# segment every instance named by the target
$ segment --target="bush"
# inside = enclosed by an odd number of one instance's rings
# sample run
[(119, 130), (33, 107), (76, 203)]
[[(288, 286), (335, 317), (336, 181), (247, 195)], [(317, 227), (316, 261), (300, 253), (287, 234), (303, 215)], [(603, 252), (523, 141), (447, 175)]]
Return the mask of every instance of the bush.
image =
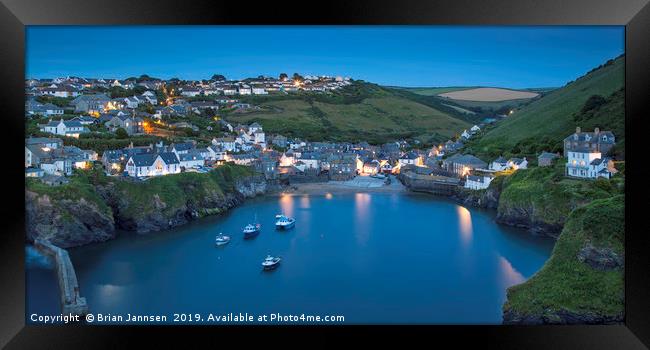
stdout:
[(125, 139), (129, 136), (126, 130), (122, 128), (118, 128), (115, 133), (116, 137), (119, 139)]

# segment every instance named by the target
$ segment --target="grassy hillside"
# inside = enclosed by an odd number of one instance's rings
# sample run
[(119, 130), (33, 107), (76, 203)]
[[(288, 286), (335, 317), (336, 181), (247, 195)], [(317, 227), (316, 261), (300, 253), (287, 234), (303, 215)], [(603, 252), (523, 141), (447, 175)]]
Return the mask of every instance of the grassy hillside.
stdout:
[(602, 199), (624, 193), (624, 178), (618, 175), (610, 180), (601, 179), (594, 181), (588, 181), (564, 177), (564, 168), (566, 161), (561, 157), (552, 167), (533, 167), (516, 171), (512, 175), (503, 177), (501, 185), (501, 191), (498, 210), (500, 216), (507, 217), (520, 215), (523, 208), (533, 222), (562, 227), (572, 211), (597, 199)]
[(435, 143), (444, 141), (466, 128), (471, 126), (465, 114), (452, 108), (433, 103), (422, 103), (415, 94), (397, 92), (393, 89), (383, 88), (373, 84), (356, 82), (350, 86), (330, 94), (314, 94), (306, 93), (259, 97), (250, 97), (243, 100), (261, 106), (260, 110), (247, 113), (231, 113), (225, 116), (230, 122), (239, 123), (259, 122), (267, 132), (315, 140), (350, 141), (367, 141), (373, 143), (381, 143), (400, 138), (414, 138), (426, 143)]
[(539, 272), (524, 283), (508, 288), (507, 300), (503, 307), (505, 322), (529, 324), (542, 323), (566, 323), (575, 320), (586, 323), (603, 323), (621, 319), (623, 311), (623, 267), (600, 268), (580, 259), (585, 250), (592, 249), (607, 257), (622, 257), (625, 225), (624, 211), (625, 178), (620, 174), (610, 180), (602, 179), (591, 181), (566, 178), (563, 174), (564, 160), (560, 159), (553, 167), (536, 167), (518, 171), (508, 176), (499, 176), (490, 186), (499, 186), (501, 190), (498, 211), (500, 216), (515, 216), (524, 214), (530, 217), (532, 222), (562, 227), (551, 256)]
[(586, 319), (600, 320), (605, 319), (622, 319), (624, 310), (624, 273), (622, 268), (605, 270), (597, 269), (578, 259), (579, 252), (588, 244), (600, 249), (608, 249), (619, 256), (623, 254), (624, 232), (625, 223), (624, 196), (620, 195), (610, 198), (597, 200), (572, 212), (555, 246), (551, 257), (540, 271), (524, 283), (508, 289), (508, 299), (503, 308), (505, 313), (515, 313), (521, 317), (543, 319), (547, 323), (562, 323), (561, 315), (567, 313), (579, 315)]
[[(593, 129), (596, 125), (602, 130), (613, 130), (618, 139), (624, 139), (624, 111), (623, 107), (624, 95), (621, 90), (624, 86), (624, 57), (619, 57), (592, 71), (580, 78), (559, 89), (555, 90), (523, 107), (488, 131), (479, 138), (470, 144), (468, 148), (475, 153), (492, 156), (507, 152), (518, 153), (515, 146), (520, 145), (542, 143), (557, 148), (563, 139), (574, 131), (576, 126), (581, 126), (583, 130)], [(596, 95), (605, 98), (608, 103), (599, 106), (589, 113), (587, 102), (591, 97)]]
[(60, 201), (78, 201), (82, 199), (95, 205), (98, 210), (108, 215), (112, 215), (111, 209), (95, 191), (93, 186), (89, 183), (85, 177), (81, 176), (74, 176), (69, 178), (69, 183), (57, 186), (50, 186), (43, 183), (38, 179), (30, 178), (25, 178), (25, 187), (26, 191), (34, 192), (40, 195), (47, 195), (55, 204)]

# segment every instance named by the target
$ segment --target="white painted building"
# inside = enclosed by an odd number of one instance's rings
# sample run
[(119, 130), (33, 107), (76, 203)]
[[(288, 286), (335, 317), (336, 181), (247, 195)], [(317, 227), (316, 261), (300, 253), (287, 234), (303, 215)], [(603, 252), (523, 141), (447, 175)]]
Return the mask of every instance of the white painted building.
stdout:
[(243, 95), (251, 95), (252, 93), (252, 89), (250, 87), (246, 86), (243, 86), (238, 88), (238, 94)]
[(205, 160), (203, 156), (198, 152), (189, 152), (191, 153), (180, 154), (179, 157), (180, 166), (186, 169), (191, 168), (196, 168), (205, 165)]
[(134, 177), (157, 176), (180, 173), (181, 169), (179, 160), (175, 153), (169, 152), (157, 154), (140, 154), (131, 156), (128, 160), (126, 166), (126, 170), (129, 175)]
[(567, 152), (568, 159), (566, 165), (566, 175), (574, 177), (585, 178), (596, 178), (590, 170), (592, 170), (590, 164), (597, 159), (601, 159), (601, 153), (587, 149), (581, 150), (572, 150)]
[(67, 176), (72, 175), (72, 169), (73, 169), (71, 160), (66, 158), (58, 158), (52, 159), (41, 163), (40, 167), (44, 172), (44, 173), (48, 175), (52, 175)]
[(89, 130), (85, 127), (78, 121), (71, 120), (65, 121), (62, 118), (59, 122), (51, 121), (48, 124), (40, 125), (40, 131), (43, 132), (71, 137), (78, 138), (81, 133), (89, 132), (87, 131)]
[(265, 138), (265, 133), (262, 131), (258, 131), (254, 132), (254, 137), (253, 142), (256, 144), (264, 146), (266, 145)]
[(498, 171), (503, 171), (508, 169), (508, 161), (503, 157), (498, 157), (498, 158), (491, 162), (489, 166), (490, 171), (491, 170)]
[(494, 178), (495, 177), (487, 176), (478, 176), (468, 175), (466, 178), (465, 184), (465, 188), (473, 190), (479, 190), (486, 189), (490, 186), (489, 185)]
[(265, 88), (261, 87), (253, 87), (252, 89), (252, 93), (256, 95), (264, 95), (268, 94), (268, 93)]
[(512, 158), (508, 160), (508, 168), (511, 169), (516, 170), (523, 169), (527, 169), (528, 162), (526, 158), (522, 158)]
[(213, 145), (218, 147), (225, 151), (232, 152), (236, 150), (236, 143), (234, 138), (230, 137), (225, 137), (223, 138), (213, 138), (212, 143)]

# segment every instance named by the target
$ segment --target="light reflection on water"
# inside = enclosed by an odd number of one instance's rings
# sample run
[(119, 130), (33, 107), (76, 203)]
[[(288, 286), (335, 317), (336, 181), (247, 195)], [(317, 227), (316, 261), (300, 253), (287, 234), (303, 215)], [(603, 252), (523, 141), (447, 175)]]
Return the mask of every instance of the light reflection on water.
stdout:
[(294, 210), (293, 212), (294, 204), (294, 200), (291, 195), (287, 194), (282, 194), (279, 199), (279, 203), (281, 208), (282, 213), (287, 216), (293, 217), (294, 215)]
[(510, 262), (504, 256), (498, 256), (499, 263), (499, 267), (502, 275), (503, 281), (502, 287), (507, 288), (520, 283), (524, 282), (526, 279), (521, 273), (514, 268)]
[(472, 242), (473, 231), (471, 214), (469, 210), (461, 206), (457, 206), (457, 211), (459, 226), (459, 232), (464, 245), (467, 246)]
[(355, 232), (358, 243), (365, 246), (370, 235), (370, 229), (371, 231), (370, 223), (371, 219), (369, 213), (371, 201), (371, 195), (367, 193), (356, 193), (354, 198), (355, 208)]

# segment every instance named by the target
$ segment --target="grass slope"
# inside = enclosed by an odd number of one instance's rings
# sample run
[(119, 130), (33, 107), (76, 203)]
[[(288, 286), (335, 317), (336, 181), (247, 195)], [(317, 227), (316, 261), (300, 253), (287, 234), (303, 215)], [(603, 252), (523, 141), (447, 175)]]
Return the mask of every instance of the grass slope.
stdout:
[(588, 242), (596, 247), (608, 247), (618, 254), (623, 253), (625, 215), (623, 194), (610, 198), (597, 200), (572, 212), (555, 246), (551, 257), (540, 271), (524, 283), (508, 289), (508, 298), (503, 311), (514, 311), (522, 315), (537, 315), (553, 320), (559, 312), (567, 311), (574, 313), (608, 317), (612, 318), (623, 314), (624, 306), (624, 275), (621, 269), (603, 271), (597, 270), (578, 260), (577, 254)]
[[(624, 57), (619, 57), (559, 89), (553, 91), (541, 98), (530, 103), (486, 133), (476, 142), (472, 146), (475, 152), (494, 155), (510, 150), (518, 143), (526, 139), (539, 140), (545, 137), (554, 142), (558, 143), (574, 131), (576, 126), (580, 126), (585, 130), (594, 126), (600, 126), (601, 131), (611, 129), (616, 125), (621, 125), (622, 109), (617, 111), (614, 115), (602, 112), (598, 117), (588, 122), (574, 119), (581, 113), (586, 101), (593, 95), (599, 95), (603, 97), (610, 97), (624, 87)], [(619, 107), (612, 105), (610, 112)], [(624, 135), (616, 134), (619, 138)]]
[[(234, 193), (234, 184), (237, 179), (254, 174), (250, 167), (231, 164), (225, 164), (205, 174), (189, 172), (156, 177), (143, 182), (131, 182), (111, 179), (128, 204), (122, 215), (129, 217), (141, 217), (159, 211), (166, 215), (173, 213), (179, 208), (189, 204), (201, 207), (205, 198), (224, 197), (225, 193)], [(165, 203), (163, 208), (156, 207), (160, 202)]]
[(232, 113), (226, 117), (230, 122), (243, 123), (259, 122), (268, 132), (303, 138), (316, 141), (323, 140), (381, 143), (400, 138), (416, 138), (425, 143), (435, 143), (443, 141), (471, 126), (464, 114), (452, 108), (434, 104), (422, 103), (408, 93), (404, 94), (372, 84), (356, 82), (342, 91), (332, 94), (293, 94), (275, 97), (250, 98), (250, 102), (260, 105), (261, 110), (242, 114)]
[(552, 167), (534, 167), (519, 170), (508, 176), (503, 176), (501, 187), (502, 191), (499, 200), (499, 213), (504, 214), (525, 208), (533, 221), (553, 225), (564, 225), (573, 210), (599, 199), (609, 198), (624, 192), (624, 178), (616, 175), (612, 180), (599, 179), (595, 181), (588, 181), (564, 177), (564, 167), (566, 162), (564, 158), (559, 158)]

